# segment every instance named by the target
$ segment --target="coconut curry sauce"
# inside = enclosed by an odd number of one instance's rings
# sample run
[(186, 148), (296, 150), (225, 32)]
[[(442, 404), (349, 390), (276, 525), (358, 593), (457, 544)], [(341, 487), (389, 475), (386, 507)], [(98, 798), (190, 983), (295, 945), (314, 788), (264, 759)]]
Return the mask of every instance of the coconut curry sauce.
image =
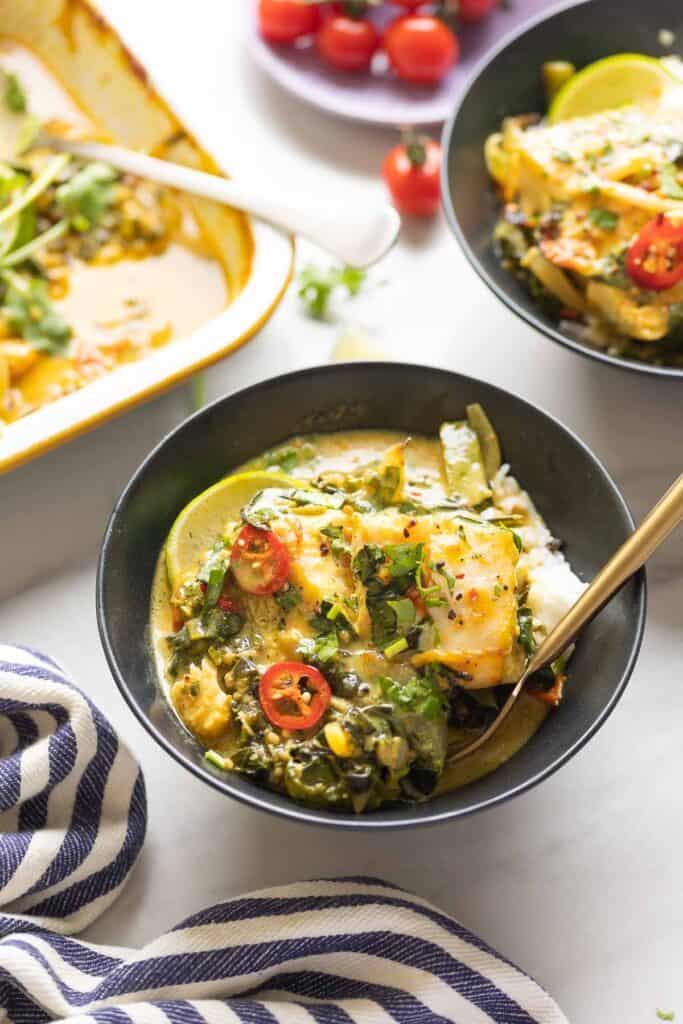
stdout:
[(491, 744), (462, 763), (448, 768), (448, 749), (474, 739), (497, 715), (527, 656), (582, 588), (527, 496), (501, 465), (496, 437), (480, 406), (471, 406), (466, 421), (443, 424), (439, 440), (381, 432), (352, 432), (297, 438), (251, 462), (198, 497), (178, 517), (159, 560), (152, 600), (153, 644), (165, 695), (182, 723), (207, 751), (206, 758), (218, 771), (238, 771), (303, 803), (360, 813), (388, 803), (423, 800), (491, 772), (527, 742), (562, 693), (565, 661), (537, 679)]
[(203, 232), (182, 195), (98, 163), (92, 163), (33, 146), (39, 123), (47, 126), (52, 134), (89, 136), (98, 130), (41, 62), (26, 47), (0, 39), (0, 131), (3, 137), (0, 165), (0, 422), (11, 422), (123, 364), (139, 359), (173, 339), (186, 336), (225, 308), (229, 299), (227, 275), (210, 238)]

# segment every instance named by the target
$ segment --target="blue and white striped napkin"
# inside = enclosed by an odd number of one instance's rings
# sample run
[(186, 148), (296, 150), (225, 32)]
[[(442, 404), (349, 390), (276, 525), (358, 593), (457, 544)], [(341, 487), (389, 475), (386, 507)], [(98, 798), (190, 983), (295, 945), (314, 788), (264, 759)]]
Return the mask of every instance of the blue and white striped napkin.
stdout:
[(50, 658), (23, 648), (0, 645), (0, 1024), (33, 1024), (64, 1019), (112, 1024), (334, 1024), (434, 1024), (448, 1021), (460, 1024), (567, 1024), (564, 1015), (545, 991), (454, 920), (425, 901), (373, 878), (315, 881), (264, 890), (224, 902), (194, 915), (140, 950), (94, 946), (69, 937), (96, 919), (121, 892), (143, 844), (146, 824), (145, 786), (139, 765), (105, 719)]

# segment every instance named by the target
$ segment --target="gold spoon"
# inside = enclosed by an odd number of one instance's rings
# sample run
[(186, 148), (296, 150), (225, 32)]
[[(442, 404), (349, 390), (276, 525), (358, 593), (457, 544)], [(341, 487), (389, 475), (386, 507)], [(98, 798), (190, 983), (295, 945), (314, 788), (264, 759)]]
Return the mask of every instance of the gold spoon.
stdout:
[(575, 639), (582, 628), (587, 625), (633, 574), (637, 572), (674, 529), (683, 519), (683, 475), (681, 475), (627, 540), (620, 547), (528, 661), (521, 676), (495, 720), (475, 741), (448, 752), (447, 763), (453, 764), (469, 756), (488, 742), (508, 717), (529, 678), (561, 655)]

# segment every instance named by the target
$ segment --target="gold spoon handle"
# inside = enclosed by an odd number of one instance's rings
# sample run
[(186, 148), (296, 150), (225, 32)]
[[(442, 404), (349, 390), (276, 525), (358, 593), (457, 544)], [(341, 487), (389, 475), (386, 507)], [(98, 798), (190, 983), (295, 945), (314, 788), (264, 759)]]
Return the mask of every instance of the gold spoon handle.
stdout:
[(537, 650), (529, 661), (525, 673), (526, 677), (553, 661), (568, 647), (582, 629), (637, 570), (641, 568), (653, 553), (683, 519), (683, 475), (681, 475), (649, 513), (640, 525), (616, 552)]

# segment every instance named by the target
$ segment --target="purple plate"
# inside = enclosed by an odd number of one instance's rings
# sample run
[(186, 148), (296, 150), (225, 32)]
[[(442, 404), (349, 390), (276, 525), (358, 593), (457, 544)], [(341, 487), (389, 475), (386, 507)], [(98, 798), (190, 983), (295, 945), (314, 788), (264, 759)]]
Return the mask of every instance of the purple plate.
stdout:
[[(385, 56), (381, 54), (375, 59), (380, 69), (371, 73), (348, 73), (338, 72), (322, 63), (310, 42), (298, 47), (269, 45), (259, 36), (255, 17), (257, 0), (250, 0), (252, 8), (250, 40), (252, 54), (259, 65), (278, 85), (298, 98), (332, 114), (358, 121), (395, 126), (437, 124), (446, 120), (453, 111), (455, 100), (474, 69), (490, 48), (504, 36), (520, 27), (526, 20), (552, 6), (550, 0), (511, 0), (480, 22), (462, 26), (458, 33), (461, 50), (459, 64), (435, 87), (416, 86), (401, 82), (386, 68), (381, 69)], [(387, 7), (387, 11), (372, 16), (378, 21), (388, 21), (400, 8)]]

